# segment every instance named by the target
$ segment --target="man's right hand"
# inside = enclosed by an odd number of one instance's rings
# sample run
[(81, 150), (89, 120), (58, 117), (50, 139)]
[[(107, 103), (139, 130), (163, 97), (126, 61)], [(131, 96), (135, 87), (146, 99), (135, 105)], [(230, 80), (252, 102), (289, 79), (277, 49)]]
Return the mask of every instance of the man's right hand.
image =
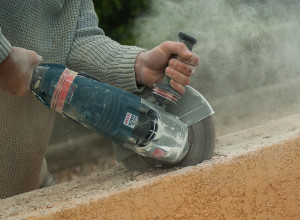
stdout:
[(33, 51), (18, 47), (12, 47), (10, 53), (0, 64), (0, 89), (5, 92), (9, 94), (14, 95), (24, 96), (30, 92), (30, 84), (34, 67), (40, 64), (43, 60), (41, 56), (37, 55), (37, 53)]

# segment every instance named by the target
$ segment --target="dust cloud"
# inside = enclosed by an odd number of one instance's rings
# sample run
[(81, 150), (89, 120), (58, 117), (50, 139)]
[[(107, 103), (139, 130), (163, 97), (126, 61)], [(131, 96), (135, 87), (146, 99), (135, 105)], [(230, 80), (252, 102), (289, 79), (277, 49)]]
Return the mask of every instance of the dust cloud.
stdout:
[(263, 123), (267, 120), (274, 119), (299, 112), (300, 94), (299, 90), (300, 76), (300, 1), (296, 0), (206, 0), (153, 0), (152, 8), (146, 16), (137, 19), (135, 28), (139, 46), (149, 49), (166, 40), (177, 40), (177, 32), (182, 31), (195, 37), (198, 41), (193, 51), (200, 56), (201, 63), (192, 79), (192, 85), (207, 98), (216, 112), (215, 119), (218, 134), (223, 134), (232, 131)]

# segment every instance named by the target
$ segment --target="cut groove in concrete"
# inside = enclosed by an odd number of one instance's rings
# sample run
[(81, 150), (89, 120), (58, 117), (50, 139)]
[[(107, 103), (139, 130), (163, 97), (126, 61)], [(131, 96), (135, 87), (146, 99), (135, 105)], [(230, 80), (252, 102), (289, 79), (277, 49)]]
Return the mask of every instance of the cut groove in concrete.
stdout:
[(295, 115), (276, 121), (272, 121), (266, 125), (223, 136), (217, 139), (216, 157), (197, 166), (180, 169), (174, 169), (170, 171), (156, 171), (144, 173), (132, 172), (127, 172), (120, 168), (90, 176), (86, 178), (62, 184), (52, 187), (27, 193), (0, 201), (0, 217), (10, 219), (73, 219), (177, 219), (299, 219), (300, 213), (300, 115)]

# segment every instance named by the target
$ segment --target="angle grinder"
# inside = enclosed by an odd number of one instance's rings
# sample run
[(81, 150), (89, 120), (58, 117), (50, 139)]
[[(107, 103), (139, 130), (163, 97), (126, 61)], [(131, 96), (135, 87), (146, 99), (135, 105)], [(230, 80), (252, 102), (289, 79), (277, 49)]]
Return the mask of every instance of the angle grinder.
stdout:
[[(186, 92), (182, 97), (169, 86), (169, 79), (166, 75), (162, 83), (154, 85), (153, 91), (146, 89), (138, 96), (107, 84), (88, 74), (81, 72), (75, 72), (60, 64), (44, 63), (34, 69), (31, 85), (31, 90), (42, 103), (49, 108), (54, 110), (109, 139), (114, 143), (114, 150), (117, 161), (122, 163), (127, 170), (145, 170), (150, 168), (194, 165), (212, 157), (214, 150), (214, 128), (211, 116), (214, 112), (205, 98), (197, 91), (190, 86), (186, 86)], [(179, 32), (179, 41), (184, 42), (190, 50), (197, 41), (187, 34)]]

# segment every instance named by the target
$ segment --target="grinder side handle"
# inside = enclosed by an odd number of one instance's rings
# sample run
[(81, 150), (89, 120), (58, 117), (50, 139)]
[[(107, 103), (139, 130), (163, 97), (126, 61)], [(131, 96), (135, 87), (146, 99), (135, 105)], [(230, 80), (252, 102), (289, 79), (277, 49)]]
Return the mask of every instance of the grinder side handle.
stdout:
[[(162, 82), (154, 85), (154, 93), (158, 93), (160, 94), (159, 101), (161, 101), (165, 103), (166, 104), (175, 104), (181, 97), (181, 95), (173, 89), (170, 85), (170, 78), (166, 73), (165, 75)], [(193, 47), (197, 42), (197, 40), (193, 37), (185, 33), (181, 32), (180, 31), (178, 35), (179, 38), (178, 42), (181, 42), (185, 44), (190, 51), (192, 51)], [(165, 96), (167, 100), (161, 99), (161, 96)], [(173, 55), (172, 57), (177, 58), (177, 55)]]

